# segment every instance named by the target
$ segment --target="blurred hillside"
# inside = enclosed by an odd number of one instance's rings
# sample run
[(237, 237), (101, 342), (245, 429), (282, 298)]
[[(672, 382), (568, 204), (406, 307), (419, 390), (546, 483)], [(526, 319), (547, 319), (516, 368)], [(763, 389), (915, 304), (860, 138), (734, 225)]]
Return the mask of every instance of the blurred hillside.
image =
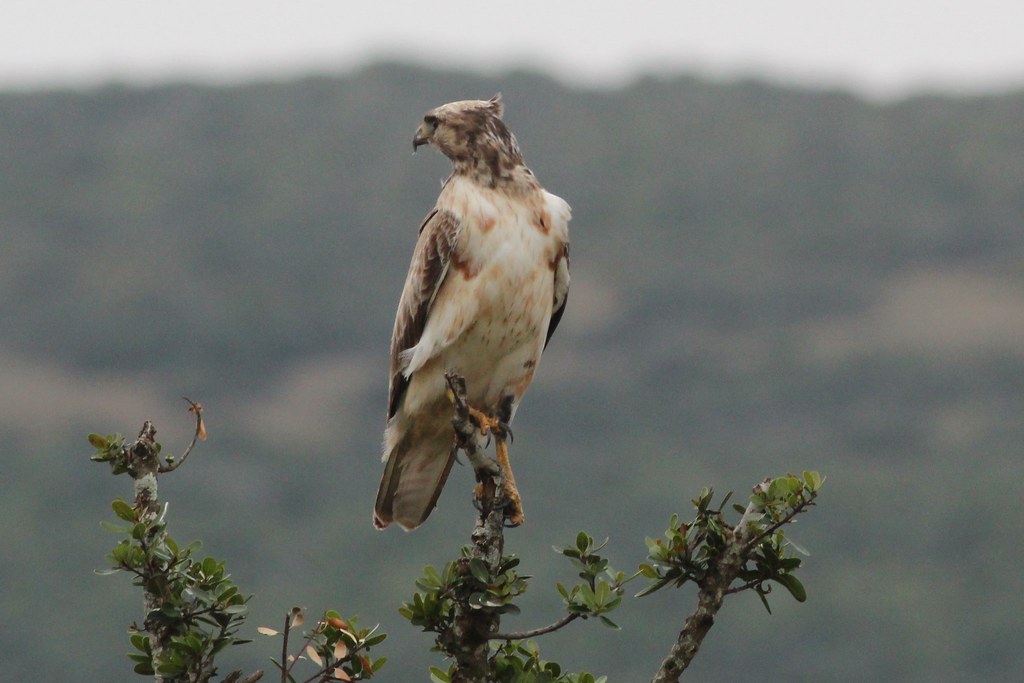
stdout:
[[(369, 516), (379, 475), (390, 327), (418, 227), (448, 170), (447, 161), (430, 149), (411, 157), (411, 136), (423, 112), (445, 101), (504, 93), (508, 122), (543, 185), (572, 203), (573, 282), (567, 313), (518, 416), (513, 454), (528, 521), (506, 538), (534, 581), (519, 627), (549, 623), (559, 610), (553, 583), (573, 576), (550, 549), (583, 529), (609, 541), (614, 566), (630, 570), (644, 557), (644, 543), (704, 485), (740, 494), (764, 476), (815, 468), (828, 476), (821, 503), (792, 533), (813, 553), (802, 576), (811, 597), (801, 606), (776, 593), (770, 617), (751, 596), (728, 602), (693, 669), (694, 680), (865, 681), (1004, 681), (1023, 668), (1021, 600), (1014, 574), (1024, 561), (1024, 511), (1017, 503), (1024, 476), (1024, 93), (969, 99), (922, 96), (882, 105), (841, 93), (790, 90), (755, 82), (711, 83), (685, 78), (646, 80), (612, 91), (578, 90), (526, 72), (487, 77), (383, 64), (348, 76), (215, 89), (188, 85), (0, 95), (0, 431), (7, 457), (0, 488), (3, 606), (0, 657), (9, 680), (131, 681), (124, 628), (139, 617), (141, 600), (122, 577), (95, 577), (114, 538), (99, 529), (113, 497), (130, 495), (129, 483), (88, 462), (87, 432), (136, 434), (144, 419), (154, 419), (166, 449), (181, 451), (192, 433), (182, 394), (204, 402), (210, 434), (186, 466), (161, 483), (176, 539), (202, 538), (254, 598), (251, 633), (295, 604), (356, 614), (388, 630), (386, 681), (424, 681), (430, 641), (396, 614), (422, 566), (452, 558), (471, 530), (470, 472), (457, 467), (429, 524), (412, 534), (373, 532)], [(548, 657), (625, 682), (650, 679), (695, 598), (685, 591), (668, 599), (630, 601), (618, 617), (622, 633), (584, 622), (541, 644)], [(237, 666), (264, 665), (273, 648), (261, 640), (234, 653)]]

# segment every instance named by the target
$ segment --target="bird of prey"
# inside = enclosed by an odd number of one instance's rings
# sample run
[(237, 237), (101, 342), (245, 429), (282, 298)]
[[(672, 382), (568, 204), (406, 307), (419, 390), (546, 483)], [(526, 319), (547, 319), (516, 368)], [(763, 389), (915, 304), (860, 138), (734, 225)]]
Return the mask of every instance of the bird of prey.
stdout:
[(423, 221), (397, 311), (391, 346), (390, 382), (383, 456), (385, 467), (374, 509), (374, 525), (381, 529), (395, 522), (407, 531), (422, 525), (435, 506), (455, 458), (454, 407), (448, 395), (445, 372), (457, 373), (465, 379), (467, 402), (497, 438), (497, 454), (510, 507), (507, 520), (513, 525), (523, 522), (521, 502), (508, 464), (504, 433), (533, 377), (543, 351), (564, 312), (569, 285), (569, 204), (544, 189), (524, 162), (516, 139), (502, 120), (503, 107), (500, 94), (490, 99), (447, 103), (426, 113), (414, 136), (413, 149), (430, 144), (449, 158), (453, 166), (433, 209)]

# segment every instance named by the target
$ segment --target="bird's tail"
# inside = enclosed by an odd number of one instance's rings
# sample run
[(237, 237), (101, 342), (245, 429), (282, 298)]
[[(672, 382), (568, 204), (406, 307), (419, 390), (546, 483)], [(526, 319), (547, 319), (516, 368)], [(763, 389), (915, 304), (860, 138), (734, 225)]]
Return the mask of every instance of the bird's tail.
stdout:
[(385, 528), (393, 521), (407, 531), (414, 529), (422, 524), (433, 510), (454, 462), (453, 432), (446, 420), (441, 428), (428, 435), (420, 433), (413, 438), (407, 433), (392, 444), (392, 439), (387, 439), (389, 448), (386, 454), (386, 465), (377, 495), (374, 512), (374, 525), (379, 529)]

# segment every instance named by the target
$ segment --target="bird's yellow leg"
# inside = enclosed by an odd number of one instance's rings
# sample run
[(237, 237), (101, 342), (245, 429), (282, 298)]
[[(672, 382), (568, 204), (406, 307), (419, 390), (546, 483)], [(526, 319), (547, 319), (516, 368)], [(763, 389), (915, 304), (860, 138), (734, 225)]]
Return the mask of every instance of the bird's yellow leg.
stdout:
[(520, 526), (525, 520), (521, 497), (518, 491), (512, 471), (508, 454), (508, 447), (506, 441), (499, 437), (496, 441), (496, 454), (498, 463), (502, 470), (503, 493), (509, 502), (509, 508), (506, 512), (506, 517), (510, 526)]
[[(497, 462), (502, 472), (502, 492), (504, 497), (508, 502), (506, 517), (510, 526), (519, 526), (525, 521), (521, 497), (518, 491), (512, 471), (508, 454), (508, 447), (506, 439), (508, 432), (507, 426), (498, 419), (490, 416), (472, 407), (468, 407), (470, 417), (480, 430), (481, 435), (494, 434), (496, 443), (496, 456)], [(484, 492), (482, 484), (478, 484), (475, 491), (478, 498), (482, 497)]]

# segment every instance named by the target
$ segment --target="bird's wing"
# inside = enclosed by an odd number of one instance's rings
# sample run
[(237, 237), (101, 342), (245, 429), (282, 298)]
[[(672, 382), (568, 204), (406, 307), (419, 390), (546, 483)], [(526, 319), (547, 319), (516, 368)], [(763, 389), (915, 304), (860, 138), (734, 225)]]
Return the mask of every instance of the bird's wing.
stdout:
[(552, 314), (548, 327), (545, 342), (545, 349), (562, 317), (566, 306), (570, 279), (570, 268), (569, 245), (566, 241), (554, 269), (554, 282)]
[(419, 236), (398, 308), (392, 337), (388, 410), (388, 420), (394, 416), (408, 384), (408, 379), (404, 372), (408, 359), (403, 353), (416, 345), (420, 340), (437, 293), (447, 274), (459, 231), (459, 222), (451, 212), (443, 209), (434, 209), (426, 218), (421, 226)]
[(545, 213), (551, 222), (551, 229), (561, 238), (561, 248), (556, 254), (550, 265), (554, 273), (554, 282), (552, 308), (552, 314), (549, 323), (545, 343), (545, 347), (550, 340), (562, 317), (566, 305), (570, 281), (569, 230), (569, 223), (571, 219), (571, 206), (561, 198), (546, 191), (542, 191)]

